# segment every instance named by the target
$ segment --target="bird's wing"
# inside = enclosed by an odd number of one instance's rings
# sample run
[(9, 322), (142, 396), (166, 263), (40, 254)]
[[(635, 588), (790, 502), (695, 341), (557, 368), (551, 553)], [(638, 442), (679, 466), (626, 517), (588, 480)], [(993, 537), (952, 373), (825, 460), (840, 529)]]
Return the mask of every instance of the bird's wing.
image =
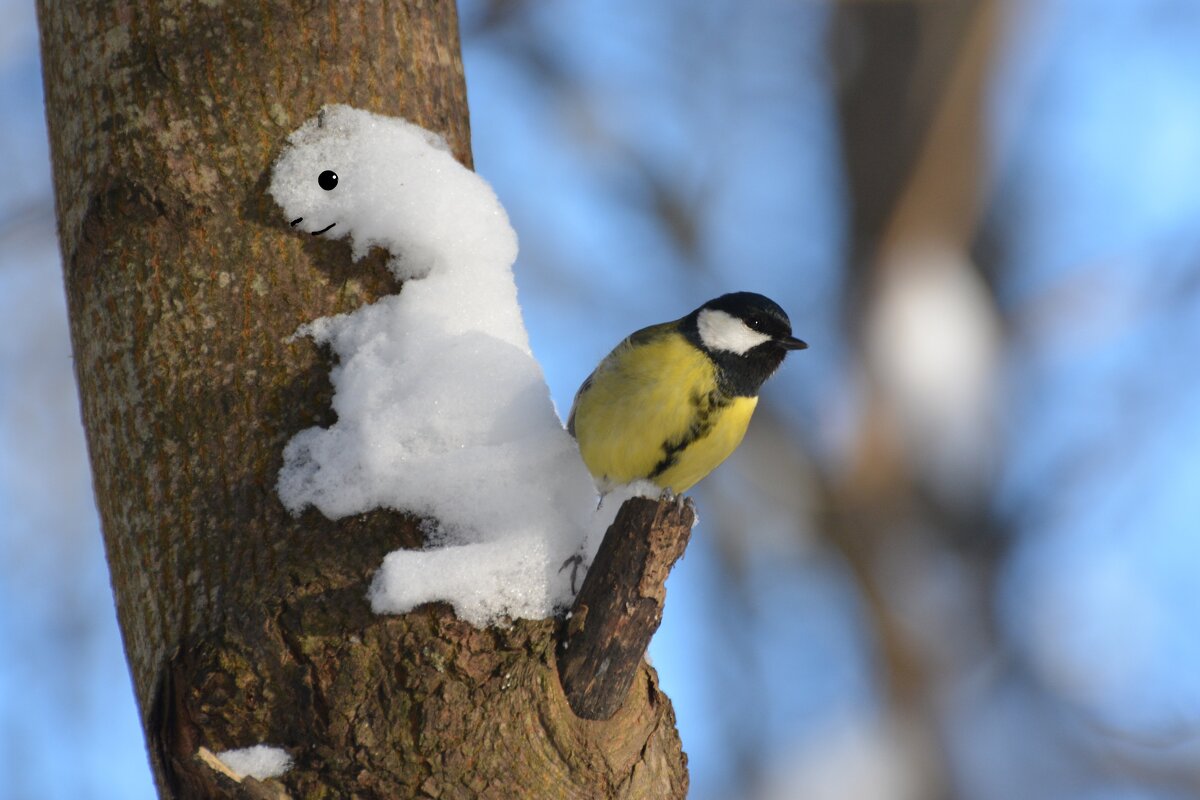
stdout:
[(646, 343), (671, 332), (675, 323), (664, 323), (647, 327), (634, 332), (621, 341), (584, 380), (574, 396), (566, 427), (569, 434), (575, 437), (575, 418), (580, 399), (591, 386), (597, 373), (609, 367), (623, 350)]
[(591, 385), (596, 372), (594, 370), (583, 382), (575, 394), (566, 427), (568, 433), (573, 437), (575, 436), (575, 416), (580, 397), (586, 392)]

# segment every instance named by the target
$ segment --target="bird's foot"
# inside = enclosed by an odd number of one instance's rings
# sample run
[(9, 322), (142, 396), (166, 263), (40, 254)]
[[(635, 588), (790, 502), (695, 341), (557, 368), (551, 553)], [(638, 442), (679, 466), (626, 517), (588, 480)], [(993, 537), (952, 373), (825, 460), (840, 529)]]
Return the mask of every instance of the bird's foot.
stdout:
[(674, 503), (678, 507), (686, 507), (690, 508), (694, 511), (695, 506), (693, 500), (689, 497), (681, 493), (677, 494), (669, 488), (665, 488), (661, 493), (659, 497), (660, 502)]
[(576, 582), (578, 572), (583, 563), (583, 558), (581, 554), (577, 553), (566, 559), (560, 567), (559, 572), (563, 571), (569, 566), (571, 566), (571, 590), (572, 594), (577, 593)]

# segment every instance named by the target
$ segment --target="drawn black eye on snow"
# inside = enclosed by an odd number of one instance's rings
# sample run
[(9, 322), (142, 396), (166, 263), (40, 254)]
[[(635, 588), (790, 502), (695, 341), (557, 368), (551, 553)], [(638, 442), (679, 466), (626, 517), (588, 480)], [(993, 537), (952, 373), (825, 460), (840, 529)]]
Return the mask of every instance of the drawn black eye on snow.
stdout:
[(318, 183), (321, 188), (326, 191), (332, 191), (338, 184), (339, 179), (337, 174), (331, 170), (324, 170), (318, 177)]

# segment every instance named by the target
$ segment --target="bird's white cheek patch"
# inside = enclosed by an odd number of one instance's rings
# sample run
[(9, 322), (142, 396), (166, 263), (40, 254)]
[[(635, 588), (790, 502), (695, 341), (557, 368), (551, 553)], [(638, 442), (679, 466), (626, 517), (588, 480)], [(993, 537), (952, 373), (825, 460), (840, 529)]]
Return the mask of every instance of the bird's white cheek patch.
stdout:
[(701, 341), (708, 349), (744, 354), (754, 347), (770, 340), (768, 335), (751, 329), (739, 319), (723, 311), (710, 309), (700, 311), (698, 319), (698, 328)]

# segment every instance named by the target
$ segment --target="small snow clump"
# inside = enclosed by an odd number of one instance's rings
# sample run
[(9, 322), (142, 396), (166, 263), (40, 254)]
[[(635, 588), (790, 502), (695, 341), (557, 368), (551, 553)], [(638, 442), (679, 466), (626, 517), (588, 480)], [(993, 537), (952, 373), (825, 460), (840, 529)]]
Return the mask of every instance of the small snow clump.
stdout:
[(217, 758), (234, 772), (260, 780), (264, 780), (280, 776), (292, 767), (292, 757), (282, 748), (261, 744), (245, 748), (223, 751), (215, 754)]

